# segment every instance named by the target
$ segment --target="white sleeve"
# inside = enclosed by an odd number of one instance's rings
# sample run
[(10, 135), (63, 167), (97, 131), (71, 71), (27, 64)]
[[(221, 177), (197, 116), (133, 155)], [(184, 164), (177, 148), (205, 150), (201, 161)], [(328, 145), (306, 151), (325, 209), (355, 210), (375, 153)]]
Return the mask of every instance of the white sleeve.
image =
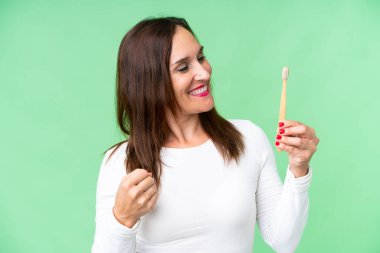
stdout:
[(256, 195), (257, 207), (257, 217), (259, 228), (265, 241), (278, 253), (289, 253), (294, 252), (301, 238), (307, 219), (309, 202), (308, 197), (308, 191), (311, 181), (312, 172), (310, 167), (308, 174), (302, 177), (295, 178), (293, 174), (288, 167), (285, 180), (283, 186), (277, 172), (275, 157), (271, 146), (264, 132), (260, 129), (259, 133), (261, 142), (261, 168)]
[(95, 220), (96, 226), (94, 240), (92, 247), (92, 253), (136, 253), (136, 235), (140, 225), (140, 219), (131, 229), (119, 223), (114, 216), (112, 210), (115, 200), (115, 196), (120, 183), (121, 178), (125, 173), (123, 156), (119, 152), (115, 152), (111, 159), (107, 160), (112, 150), (109, 150), (106, 154), (101, 165), (98, 179), (96, 199), (96, 216)]

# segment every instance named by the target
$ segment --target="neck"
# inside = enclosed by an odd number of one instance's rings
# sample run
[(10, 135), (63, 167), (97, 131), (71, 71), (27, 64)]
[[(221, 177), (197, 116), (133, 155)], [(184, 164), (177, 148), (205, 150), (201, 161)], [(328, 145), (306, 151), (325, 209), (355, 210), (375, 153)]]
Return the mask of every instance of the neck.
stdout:
[(209, 138), (205, 131), (203, 129), (199, 118), (199, 114), (195, 114), (187, 115), (179, 114), (176, 118), (171, 112), (167, 112), (167, 122), (171, 132), (170, 133), (167, 141), (165, 147), (191, 147), (199, 145), (207, 141)]

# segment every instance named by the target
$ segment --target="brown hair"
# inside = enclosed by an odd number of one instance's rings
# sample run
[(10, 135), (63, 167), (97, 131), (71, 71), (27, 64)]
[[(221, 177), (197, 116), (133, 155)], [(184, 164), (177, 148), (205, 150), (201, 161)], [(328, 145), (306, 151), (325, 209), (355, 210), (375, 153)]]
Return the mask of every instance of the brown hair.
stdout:
[[(130, 172), (138, 168), (143, 168), (151, 172), (158, 186), (160, 185), (160, 177), (162, 170), (162, 162), (160, 156), (161, 149), (167, 140), (170, 130), (166, 120), (166, 109), (169, 108), (175, 117), (178, 105), (174, 95), (169, 69), (173, 35), (177, 26), (181, 26), (194, 34), (185, 19), (173, 17), (145, 19), (134, 26), (124, 37), (119, 48), (117, 64), (117, 118), (119, 127), (125, 136), (129, 136), (127, 140), (112, 146), (116, 147), (110, 156), (123, 143), (128, 141), (126, 152), (126, 171)], [(241, 134), (231, 123), (220, 116), (214, 108), (208, 112), (200, 113), (199, 117), (202, 127), (215, 144), (225, 161), (235, 160), (237, 163), (241, 154), (244, 150), (244, 145)]]

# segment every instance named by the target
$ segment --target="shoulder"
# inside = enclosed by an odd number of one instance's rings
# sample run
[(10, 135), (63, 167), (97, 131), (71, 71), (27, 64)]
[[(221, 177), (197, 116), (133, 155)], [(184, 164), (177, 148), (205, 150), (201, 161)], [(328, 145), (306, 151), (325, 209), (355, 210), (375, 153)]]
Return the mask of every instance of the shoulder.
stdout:
[(117, 190), (119, 184), (122, 177), (126, 174), (125, 163), (126, 152), (127, 142), (123, 142), (107, 150), (103, 158), (100, 168), (98, 177), (97, 192), (97, 200), (103, 199), (104, 200), (109, 199), (109, 197), (114, 195)]
[(244, 135), (245, 137), (250, 138), (256, 137), (256, 138), (261, 136), (265, 138), (265, 134), (263, 130), (257, 125), (249, 120), (237, 119), (229, 119), (228, 121), (234, 125), (240, 133)]
[(268, 138), (263, 129), (254, 123), (249, 120), (240, 120), (232, 119), (234, 120), (229, 120), (237, 129), (243, 136), (244, 142), (246, 147), (248, 151), (255, 152), (258, 157), (262, 157), (271, 152), (272, 148), (271, 144)]
[(123, 141), (125, 142), (121, 142), (113, 146), (106, 151), (103, 160), (103, 164), (106, 165), (109, 163), (113, 163), (117, 162), (121, 160), (125, 160), (126, 154), (126, 150), (128, 143), (127, 141)]
[(107, 150), (104, 156), (101, 164), (99, 176), (102, 177), (118, 177), (123, 174), (125, 174), (125, 162), (126, 154), (127, 142), (123, 142), (116, 145)]

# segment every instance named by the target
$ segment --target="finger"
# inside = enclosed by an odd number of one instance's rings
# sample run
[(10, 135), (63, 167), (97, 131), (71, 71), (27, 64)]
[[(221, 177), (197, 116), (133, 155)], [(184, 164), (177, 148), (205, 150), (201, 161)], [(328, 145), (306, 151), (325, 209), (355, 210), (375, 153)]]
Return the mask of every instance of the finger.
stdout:
[(311, 139), (314, 138), (311, 128), (307, 127), (306, 125), (300, 124), (300, 125), (288, 127), (289, 128), (280, 128), (278, 133), (283, 136), (301, 136), (306, 137)]
[(299, 155), (304, 152), (308, 152), (305, 150), (303, 150), (298, 148), (294, 146), (289, 145), (279, 142), (277, 143), (279, 144), (275, 146), (279, 149), (279, 150), (287, 152), (290, 155), (295, 155), (295, 154)]
[(281, 128), (286, 128), (300, 125), (301, 123), (297, 121), (291, 120), (284, 120), (280, 122), (279, 122), (278, 126)]
[(148, 190), (151, 186), (155, 185), (155, 182), (152, 176), (149, 176), (147, 177), (137, 185), (137, 186), (139, 190), (139, 191), (144, 192)]
[(278, 141), (276, 142), (282, 143), (286, 145), (296, 147), (296, 148), (304, 150), (311, 149), (312, 145), (311, 141), (305, 138), (299, 137), (292, 137), (277, 135), (276, 140)]
[(127, 177), (129, 184), (136, 185), (138, 184), (146, 178), (152, 175), (150, 173), (144, 169), (136, 169), (131, 172), (127, 174)]
[(144, 196), (149, 200), (153, 197), (154, 197), (155, 194), (157, 194), (157, 190), (158, 192), (156, 185), (151, 186), (146, 192), (145, 190)]
[(279, 134), (284, 134), (286, 128), (297, 126), (302, 124), (301, 123), (297, 121), (291, 120), (283, 120), (278, 123), (277, 132)]
[(280, 151), (285, 151), (290, 154), (293, 154), (294, 153), (296, 148), (292, 146), (287, 145), (283, 143), (281, 143), (278, 141), (276, 141), (275, 146), (276, 144), (276, 148)]
[(154, 210), (153, 209), (155, 206), (157, 202), (158, 198), (158, 192), (156, 192), (148, 202), (147, 201), (146, 207), (148, 211)]
[(152, 198), (154, 198), (157, 193), (156, 189), (153, 187), (147, 192), (146, 192), (137, 199), (137, 203), (140, 207), (144, 208), (149, 204), (147, 203), (151, 202)]
[(275, 145), (277, 146), (278, 150), (287, 152), (288, 154), (292, 156), (296, 156), (303, 160), (309, 159), (310, 161), (310, 158), (314, 153), (316, 151), (316, 147), (314, 146), (307, 149), (300, 149), (294, 146), (288, 145), (279, 142)]

